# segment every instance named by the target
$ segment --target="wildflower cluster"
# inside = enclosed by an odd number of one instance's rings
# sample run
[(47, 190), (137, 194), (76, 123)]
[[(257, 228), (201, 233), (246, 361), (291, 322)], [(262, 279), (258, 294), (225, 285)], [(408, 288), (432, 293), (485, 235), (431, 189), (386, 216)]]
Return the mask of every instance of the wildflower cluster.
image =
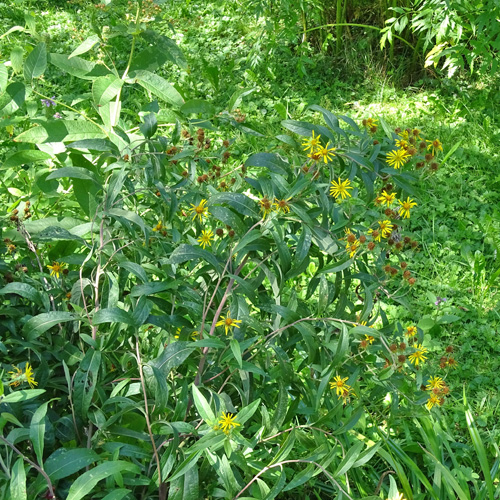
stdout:
[(335, 388), (338, 399), (342, 399), (344, 404), (348, 403), (351, 397), (355, 396), (354, 391), (350, 385), (346, 384), (348, 377), (342, 378), (339, 375), (335, 376), (333, 381), (329, 382), (330, 387), (333, 391)]
[(305, 139), (302, 144), (304, 151), (308, 152), (307, 156), (314, 161), (317, 162), (323, 161), (326, 165), (335, 155), (336, 148), (332, 146), (331, 148), (329, 142), (324, 146), (321, 141), (321, 135), (316, 136), (314, 131), (312, 131), (312, 135), (310, 139)]
[(445, 403), (445, 398), (449, 393), (449, 387), (445, 383), (443, 379), (437, 376), (431, 376), (428, 380), (428, 382), (425, 388), (429, 393), (429, 398), (426, 404), (427, 409), (430, 410), (435, 406), (441, 406)]

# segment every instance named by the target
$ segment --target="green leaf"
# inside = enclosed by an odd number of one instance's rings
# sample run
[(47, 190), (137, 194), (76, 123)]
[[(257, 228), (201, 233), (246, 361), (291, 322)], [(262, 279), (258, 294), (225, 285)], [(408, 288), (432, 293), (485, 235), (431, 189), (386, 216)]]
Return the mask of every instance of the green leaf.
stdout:
[(108, 493), (104, 498), (103, 496), (102, 500), (121, 500), (131, 493), (131, 491), (127, 489), (123, 489), (121, 488)]
[(31, 389), (26, 390), (18, 390), (6, 396), (0, 398), (0, 402), (7, 404), (15, 403), (21, 401), (26, 401), (34, 398), (46, 392), (44, 389)]
[(218, 194), (211, 196), (208, 202), (208, 206), (211, 207), (212, 205), (226, 203), (233, 208), (239, 213), (243, 215), (260, 218), (260, 215), (256, 209), (256, 205), (255, 202), (242, 193), (218, 193)]
[(239, 232), (242, 233), (247, 229), (241, 218), (231, 210), (228, 208), (223, 206), (213, 205), (209, 202), (209, 211), (212, 216), (227, 225)]
[(111, 73), (104, 65), (93, 63), (81, 58), (77, 56), (74, 56), (70, 59), (68, 55), (62, 54), (51, 53), (48, 58), (50, 63), (51, 63), (63, 71), (69, 74), (85, 80), (93, 80), (97, 77)]
[(86, 419), (91, 402), (98, 382), (98, 378), (102, 355), (100, 351), (92, 348), (87, 351), (74, 377), (73, 390), (73, 400), (75, 411), (79, 417)]
[(242, 359), (241, 348), (239, 343), (237, 339), (231, 339), (230, 343), (230, 347), (234, 357), (240, 369), (242, 368)]
[(176, 368), (182, 364), (189, 356), (195, 348), (194, 344), (190, 342), (180, 341), (176, 341), (166, 346), (163, 351), (157, 358), (150, 360), (147, 364), (160, 370), (164, 374), (165, 378), (173, 368)]
[(100, 42), (99, 36), (95, 34), (87, 38), (68, 56), (68, 60), (74, 57), (85, 53), (92, 49), (96, 44)]
[(216, 418), (208, 402), (195, 384), (192, 384), (193, 400), (197, 410), (202, 419), (209, 425), (216, 425)]
[(26, 473), (25, 474), (24, 462), (23, 458), (18, 458), (14, 464), (12, 468), (11, 476), (10, 481), (10, 500), (27, 500)]
[(283, 127), (301, 136), (310, 137), (313, 131), (318, 135), (318, 134), (330, 141), (335, 142), (335, 137), (330, 130), (323, 126), (312, 124), (311, 123), (292, 120), (284, 120), (280, 123)]
[(16, 294), (21, 296), (29, 300), (34, 303), (41, 305), (42, 304), (41, 297), (38, 291), (30, 285), (23, 283), (18, 282), (8, 283), (8, 284), (0, 290), (0, 295), (11, 294)]
[(261, 401), (260, 397), (258, 399), (254, 401), (249, 405), (239, 411), (237, 415), (237, 419), (236, 419), (238, 423), (243, 424), (249, 420), (253, 415), (259, 406), (261, 402)]
[(104, 308), (106, 309), (101, 309), (96, 312), (93, 317), (92, 322), (93, 326), (105, 323), (123, 323), (128, 325), (133, 326), (135, 323), (132, 317), (129, 312), (122, 309), (116, 308)]
[(106, 104), (118, 95), (123, 85), (124, 81), (120, 79), (114, 74), (110, 74), (108, 75), (99, 77), (94, 80), (92, 88), (92, 93), (95, 104), (99, 107)]
[(76, 318), (71, 312), (56, 312), (52, 311), (47, 313), (42, 313), (29, 319), (22, 328), (28, 340), (33, 340), (49, 329), (57, 324), (75, 320)]
[(131, 297), (135, 297), (146, 296), (155, 294), (160, 293), (169, 289), (176, 286), (178, 284), (175, 282), (149, 282), (139, 285), (135, 285), (132, 289), (130, 295)]
[(180, 110), (184, 115), (197, 114), (206, 114), (211, 116), (215, 115), (215, 109), (214, 105), (202, 99), (194, 99), (187, 101), (181, 106)]
[[(305, 469), (294, 475), (293, 479), (289, 482), (283, 490), (285, 492), (293, 489), (303, 484), (308, 481), (313, 477), (315, 470), (315, 464), (309, 464)], [(375, 497), (379, 500), (381, 498)]]
[(466, 410), (465, 413), (467, 425), (471, 439), (485, 479), (488, 491), (489, 498), (494, 498), (494, 486), (486, 453), (486, 449), (474, 421), (473, 415), (468, 407), (465, 395), (465, 385), (464, 387), (464, 402)]
[(434, 320), (435, 319), (433, 319), (429, 317), (425, 317), (421, 319), (417, 325), (420, 329), (425, 330), (423, 331), (429, 330), (436, 324)]
[(219, 274), (221, 270), (219, 264), (216, 258), (212, 253), (197, 247), (194, 247), (188, 244), (181, 244), (173, 251), (168, 261), (169, 264), (179, 264), (190, 260), (201, 259), (206, 261), (210, 263)]
[(82, 167), (63, 167), (59, 168), (46, 177), (49, 182), (52, 179), (58, 179), (62, 177), (66, 177), (70, 179), (82, 179), (94, 182), (99, 186), (101, 186), (101, 183), (92, 170)]
[(4, 63), (0, 63), (0, 95), (4, 93), (8, 83), (8, 70)]
[(140, 474), (140, 468), (136, 465), (129, 462), (117, 460), (119, 461), (108, 461), (99, 465), (83, 474), (76, 479), (71, 486), (66, 500), (79, 500), (83, 498), (92, 491), (99, 481), (115, 474), (120, 474), (126, 472), (130, 472), (136, 474)]
[(25, 79), (29, 81), (34, 78), (38, 78), (45, 72), (47, 65), (47, 55), (46, 46), (44, 42), (40, 42), (32, 51), (28, 56), (24, 64), (24, 75)]
[(228, 103), (228, 108), (227, 106), (228, 111), (232, 111), (234, 108), (238, 107), (241, 102), (242, 98), (254, 92), (254, 91), (258, 89), (255, 87), (254, 88), (246, 89), (239, 89), (234, 92), (230, 99)]
[(137, 83), (152, 93), (159, 98), (175, 106), (180, 107), (184, 104), (184, 100), (177, 90), (164, 79), (160, 76), (144, 70), (135, 71), (130, 74), (130, 78), (136, 83)]
[(71, 233), (67, 230), (61, 227), (57, 226), (50, 226), (41, 231), (35, 238), (39, 241), (51, 242), (59, 240), (66, 241), (73, 241), (71, 240), (79, 241), (85, 244), (85, 241), (79, 236), (75, 235)]
[(95, 124), (85, 120), (54, 120), (31, 128), (14, 138), (14, 142), (19, 142), (39, 144), (50, 142), (66, 142), (87, 139), (104, 138), (105, 134), (103, 130)]
[(356, 461), (362, 450), (364, 446), (364, 444), (358, 441), (351, 446), (347, 452), (343, 460), (342, 460), (334, 474), (334, 477), (338, 477), (346, 473), (353, 465)]
[(178, 467), (170, 478), (168, 478), (168, 482), (171, 482), (180, 477), (184, 475), (191, 469), (195, 466), (197, 461), (199, 457), (203, 454), (204, 450), (200, 450), (189, 455)]
[(26, 164), (47, 160), (52, 158), (52, 155), (43, 151), (37, 150), (23, 150), (14, 153), (7, 158), (4, 162), (2, 166), (4, 168), (10, 168), (15, 167)]
[(266, 168), (272, 172), (285, 176), (290, 172), (290, 165), (282, 159), (277, 154), (267, 153), (256, 153), (251, 156), (246, 160), (245, 165), (247, 167), (251, 166), (258, 167), (262, 167)]
[(30, 431), (30, 439), (33, 445), (34, 450), (39, 464), (43, 464), (44, 436), (45, 438), (45, 418), (47, 411), (48, 406), (48, 402), (45, 402), (37, 408), (31, 420)]
[(69, 476), (77, 472), (87, 466), (99, 460), (99, 456), (93, 449), (83, 448), (69, 449), (61, 448), (57, 450), (45, 461), (44, 466), (45, 471), (53, 482)]

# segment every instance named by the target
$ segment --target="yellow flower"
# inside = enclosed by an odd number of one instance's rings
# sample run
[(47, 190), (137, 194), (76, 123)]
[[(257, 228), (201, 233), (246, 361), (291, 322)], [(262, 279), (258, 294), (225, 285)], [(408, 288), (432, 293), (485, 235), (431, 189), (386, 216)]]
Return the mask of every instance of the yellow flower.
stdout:
[(206, 199), (202, 199), (198, 206), (197, 205), (191, 204), (192, 209), (189, 209), (193, 216), (193, 220), (195, 220), (197, 216), (198, 217), (200, 222), (202, 222), (202, 218), (207, 216), (208, 208), (206, 205), (207, 201)]
[(415, 326), (409, 326), (408, 328), (407, 326), (406, 332), (403, 334), (408, 337), (412, 337), (416, 335), (417, 333), (417, 327)]
[(210, 230), (206, 231), (202, 229), (202, 236), (200, 236), (197, 240), (204, 250), (207, 245), (211, 247), (211, 241), (214, 237), (214, 233)]
[(442, 143), (437, 139), (436, 139), (432, 141), (427, 141), (429, 144), (427, 148), (429, 150), (431, 150), (432, 155), (435, 156), (437, 150), (438, 151), (443, 151)]
[(235, 416), (231, 413), (227, 413), (223, 412), (221, 418), (220, 418), (218, 423), (220, 427), (227, 436), (233, 428), (236, 428), (237, 426), (241, 426), (241, 424), (236, 422), (235, 421), (236, 416)]
[(369, 229), (368, 232), (369, 235), (372, 235), (375, 231), (376, 233), (376, 235), (374, 236), (372, 236), (374, 240), (380, 242), (381, 240), (382, 233), (378, 230)]
[(441, 389), (445, 386), (444, 380), (438, 376), (434, 376), (429, 378), (428, 383), (426, 387), (426, 390)]
[(230, 330), (232, 331), (233, 326), (238, 326), (238, 324), (242, 322), (241, 320), (237, 320), (230, 317), (229, 311), (225, 319), (223, 316), (220, 316), (221, 320), (216, 323), (216, 327), (219, 326), (224, 326), (225, 328), (225, 334), (227, 335)]
[(399, 139), (401, 140), (396, 140), (395, 142), (398, 147), (406, 150), (407, 149), (409, 145), (407, 141), (403, 139)]
[(367, 120), (363, 120), (363, 123), (366, 128), (372, 128), (377, 126), (378, 124), (378, 120), (376, 119), (370, 118), (365, 119)]
[(398, 202), (401, 206), (399, 210), (399, 215), (404, 217), (402, 218), (410, 218), (410, 209), (417, 205), (418, 204), (409, 198), (411, 197), (407, 197), (407, 200), (405, 201), (398, 200)]
[(9, 385), (16, 387), (20, 385), (21, 382), (28, 382), (31, 388), (33, 389), (39, 384), (35, 380), (34, 376), (33, 369), (29, 363), (27, 362), (25, 366), (25, 370), (24, 375), (22, 370), (17, 367), (13, 367), (15, 371), (7, 372), (11, 377), (11, 381)]
[(404, 149), (398, 149), (395, 151), (388, 152), (386, 156), (386, 161), (388, 165), (392, 166), (397, 169), (401, 168), (408, 160), (410, 156)]
[(380, 226), (379, 230), (383, 237), (385, 238), (389, 237), (392, 231), (393, 227), (393, 225), (390, 220), (386, 220), (382, 221), (378, 221), (379, 226)]
[(321, 155), (318, 153), (314, 151), (313, 151), (306, 156), (314, 161), (319, 161), (321, 159)]
[(337, 396), (341, 395), (343, 389), (346, 388), (350, 388), (350, 386), (344, 383), (348, 380), (348, 377), (342, 378), (338, 375), (334, 377), (334, 381), (330, 382), (329, 382), (331, 390), (332, 389), (336, 388), (336, 392)]
[(290, 205), (289, 207), (288, 201), (292, 198), (287, 198), (289, 199), (284, 199), (280, 200), (276, 199), (273, 205), (276, 211), (279, 212), (283, 212), (281, 213), (286, 214), (291, 211), (290, 210)]
[(341, 390), (341, 392), (338, 396), (339, 399), (343, 398), (343, 404), (348, 404), (346, 403), (350, 401), (351, 396), (355, 396), (355, 394), (353, 390), (349, 385), (345, 385)]
[(396, 195), (396, 193), (389, 193), (385, 190), (383, 190), (381, 195), (380, 196), (376, 198), (376, 201), (381, 204), (385, 204), (389, 206), (394, 202)]
[(323, 160), (325, 164), (334, 156), (334, 151), (337, 149), (333, 147), (329, 149), (329, 142), (325, 147), (319, 146), (317, 150), (316, 149), (316, 154), (323, 158)]
[(263, 213), (263, 219), (265, 219), (269, 214), (273, 212), (273, 202), (270, 200), (265, 196), (263, 198), (259, 200), (259, 202), (260, 208)]
[(347, 191), (354, 188), (350, 186), (350, 181), (351, 180), (347, 179), (343, 182), (339, 176), (337, 183), (334, 179), (331, 183), (332, 185), (330, 189), (330, 194), (336, 198), (340, 196), (343, 200), (347, 197), (351, 197), (351, 194)]
[(320, 139), (321, 135), (319, 135), (315, 137), (315, 133), (313, 129), (312, 133), (312, 137), (309, 139), (305, 139), (302, 145), (305, 151), (310, 150), (312, 154), (315, 150), (320, 144)]
[(426, 406), (428, 410), (431, 410), (434, 405), (442, 406), (442, 398), (435, 394), (431, 394), (428, 401), (427, 400)]
[(424, 363), (427, 358), (424, 354), (427, 353), (428, 349), (424, 348), (421, 344), (416, 346), (417, 350), (413, 353), (409, 355), (409, 358), (410, 362), (415, 364), (415, 366), (418, 366), (419, 362)]
[(371, 345), (374, 341), (375, 340), (373, 336), (369, 335), (366, 335), (365, 333), (365, 340)]
[(47, 268), (50, 269), (50, 276), (56, 276), (56, 278), (59, 278), (60, 272), (61, 274), (65, 266), (63, 263), (53, 262), (53, 265), (47, 265)]
[(154, 232), (161, 231), (163, 228), (162, 222), (160, 220), (158, 223), (153, 229)]
[(359, 248), (360, 244), (359, 240), (355, 240), (355, 241), (351, 243), (347, 242), (346, 245), (346, 251), (349, 252), (349, 257), (352, 258), (356, 253)]

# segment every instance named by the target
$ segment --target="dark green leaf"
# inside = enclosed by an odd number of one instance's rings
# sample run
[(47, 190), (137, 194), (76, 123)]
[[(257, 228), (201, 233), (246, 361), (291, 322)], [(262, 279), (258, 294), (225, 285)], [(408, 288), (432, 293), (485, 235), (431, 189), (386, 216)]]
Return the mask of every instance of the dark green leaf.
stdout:
[(160, 76), (144, 70), (138, 70), (140, 71), (135, 71), (130, 74), (130, 78), (136, 83), (137, 83), (164, 101), (179, 107), (183, 105), (184, 101), (182, 97), (176, 89)]
[(129, 312), (122, 309), (116, 308), (110, 308), (106, 309), (101, 309), (96, 312), (93, 317), (92, 323), (94, 326), (105, 323), (122, 323), (133, 326), (135, 324), (133, 319)]
[(28, 56), (24, 64), (24, 73), (25, 79), (29, 81), (34, 78), (38, 78), (45, 72), (47, 65), (47, 55), (46, 46), (44, 42), (40, 42), (32, 51)]
[(245, 162), (245, 166), (263, 167), (275, 173), (285, 176), (290, 172), (290, 165), (278, 156), (278, 155), (270, 153), (256, 153), (249, 157)]
[(197, 247), (192, 246), (187, 244), (180, 244), (172, 253), (168, 261), (171, 264), (179, 264), (191, 260), (196, 260), (200, 259), (204, 260), (212, 265), (217, 272), (220, 272), (220, 267), (218, 262), (216, 258), (212, 253)]
[(38, 150), (25, 150), (16, 152), (8, 157), (3, 164), (3, 168), (7, 168), (16, 167), (21, 165), (26, 164), (42, 161), (52, 158), (51, 154)]
[(180, 110), (184, 115), (197, 114), (206, 114), (212, 116), (215, 114), (215, 107), (210, 103), (202, 99), (194, 99), (187, 101), (181, 106)]
[(68, 60), (74, 57), (85, 53), (92, 49), (96, 44), (100, 42), (99, 36), (97, 35), (91, 35), (91, 36), (87, 38), (68, 56)]
[(39, 292), (34, 288), (26, 283), (14, 282), (13, 283), (9, 283), (0, 290), (0, 295), (11, 294), (16, 294), (21, 296), (29, 300), (34, 303), (41, 305), (41, 298)]
[(91, 449), (85, 448), (68, 449), (60, 448), (53, 453), (44, 463), (44, 469), (53, 482), (69, 476), (77, 472), (87, 466), (99, 460), (99, 455)]
[(55, 120), (33, 127), (14, 138), (14, 142), (21, 142), (39, 144), (49, 142), (62, 142), (75, 141), (85, 139), (100, 138), (105, 137), (104, 131), (99, 127), (93, 123), (83, 120)]
[(58, 324), (75, 320), (75, 316), (69, 312), (56, 312), (52, 311), (47, 313), (43, 313), (33, 317), (28, 320), (23, 327), (23, 331), (29, 340), (33, 340), (52, 327)]

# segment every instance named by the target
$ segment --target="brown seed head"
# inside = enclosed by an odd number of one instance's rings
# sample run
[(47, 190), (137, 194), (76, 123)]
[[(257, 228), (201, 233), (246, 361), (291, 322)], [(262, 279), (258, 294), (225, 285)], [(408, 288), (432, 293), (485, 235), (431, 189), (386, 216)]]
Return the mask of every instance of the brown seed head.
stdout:
[(399, 345), (399, 350), (404, 351), (406, 349), (407, 345), (403, 342), (402, 341)]
[(408, 282), (410, 286), (414, 285), (416, 281), (416, 279), (412, 277), (412, 278), (409, 279)]
[(352, 242), (356, 241), (356, 237), (353, 233), (349, 233), (347, 236), (347, 241), (350, 243), (354, 243)]
[(391, 268), (390, 272), (391, 276), (394, 276), (398, 274), (398, 270), (395, 268)]
[(360, 243), (362, 244), (366, 242), (366, 236), (364, 235), (360, 235), (359, 240)]
[(228, 140), (224, 140), (223, 142), (223, 146), (227, 148), (228, 146), (229, 148), (229, 142)]
[(425, 156), (425, 160), (427, 163), (431, 162), (434, 158), (434, 157), (431, 153), (427, 153)]
[(373, 143), (373, 145), (375, 145), (379, 144), (379, 141), (378, 140), (374, 140)]
[(397, 344), (393, 343), (394, 344), (391, 344), (389, 348), (391, 352), (396, 352), (398, 348)]
[(216, 231), (217, 236), (222, 237), (223, 237), (224, 232), (222, 228), (217, 228)]
[(371, 252), (375, 247), (375, 243), (373, 242), (369, 242), (367, 246), (367, 247)]
[(407, 262), (403, 261), (400, 264), (401, 269), (406, 269), (407, 265), (408, 266)]
[(399, 356), (398, 354), (398, 362), (400, 363), (404, 363), (406, 360), (406, 356), (404, 354), (400, 354)]
[(454, 350), (453, 346), (450, 345), (446, 347), (445, 351), (448, 353), (453, 353), (454, 351)]
[(235, 232), (234, 230), (230, 230), (228, 233), (229, 237), (232, 238), (235, 236)]

